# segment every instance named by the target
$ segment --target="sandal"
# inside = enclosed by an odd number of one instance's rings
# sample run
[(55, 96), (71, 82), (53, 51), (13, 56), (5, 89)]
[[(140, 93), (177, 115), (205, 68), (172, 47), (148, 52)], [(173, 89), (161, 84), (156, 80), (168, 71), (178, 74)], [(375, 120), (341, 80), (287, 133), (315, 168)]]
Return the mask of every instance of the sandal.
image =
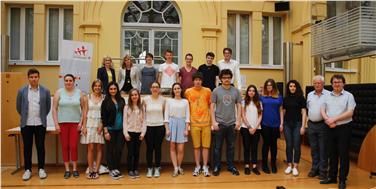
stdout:
[(99, 176), (98, 172), (92, 172), (91, 178), (94, 179), (98, 179), (99, 177)]

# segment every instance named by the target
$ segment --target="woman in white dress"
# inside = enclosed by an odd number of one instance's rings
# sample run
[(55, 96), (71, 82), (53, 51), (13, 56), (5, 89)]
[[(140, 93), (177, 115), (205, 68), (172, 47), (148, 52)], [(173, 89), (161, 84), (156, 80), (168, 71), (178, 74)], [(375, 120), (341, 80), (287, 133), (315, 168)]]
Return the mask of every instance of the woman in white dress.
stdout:
[[(101, 105), (104, 97), (101, 92), (102, 90), (102, 82), (99, 80), (95, 80), (92, 84), (92, 93), (87, 96), (86, 104), (87, 114), (87, 120), (85, 125), (83, 125), (82, 129), (81, 144), (88, 144), (88, 151), (87, 156), (89, 169), (89, 173), (87, 175), (87, 179), (97, 179), (99, 176), (98, 172), (101, 164), (102, 152), (102, 147), (104, 143), (103, 131), (103, 127), (101, 121)], [(94, 166), (94, 148), (96, 148), (96, 160)]]

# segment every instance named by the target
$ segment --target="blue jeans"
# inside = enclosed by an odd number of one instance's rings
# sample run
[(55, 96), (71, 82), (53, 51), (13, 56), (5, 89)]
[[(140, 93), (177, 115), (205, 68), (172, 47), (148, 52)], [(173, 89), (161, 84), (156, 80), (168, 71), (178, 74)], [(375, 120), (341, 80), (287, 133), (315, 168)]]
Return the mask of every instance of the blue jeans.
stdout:
[(286, 144), (286, 151), (287, 163), (293, 163), (291, 162), (298, 164), (300, 160), (301, 152), (301, 142), (300, 131), (302, 122), (288, 122), (284, 124), (284, 133)]
[(234, 160), (235, 142), (236, 138), (235, 125), (225, 125), (219, 124), (219, 131), (215, 131), (214, 148), (214, 166), (219, 169), (220, 169), (221, 165), (222, 143), (223, 144), (224, 139), (226, 139), (226, 158), (227, 168), (229, 169), (234, 167), (233, 160)]

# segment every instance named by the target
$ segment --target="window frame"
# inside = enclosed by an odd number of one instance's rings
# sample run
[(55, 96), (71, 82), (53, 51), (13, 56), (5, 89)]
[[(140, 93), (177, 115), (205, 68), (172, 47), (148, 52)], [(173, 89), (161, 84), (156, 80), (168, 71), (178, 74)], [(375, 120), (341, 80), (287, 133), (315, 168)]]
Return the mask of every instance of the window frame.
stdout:
[[(285, 19), (281, 16), (276, 16), (264, 15), (261, 17), (268, 17), (268, 30), (269, 28), (268, 35), (268, 53), (268, 64), (263, 64), (262, 61), (262, 51), (261, 54), (261, 65), (265, 67), (282, 67), (284, 66), (283, 61), (283, 53), (284, 53), (283, 49), (284, 31), (284, 24), (283, 19)], [(274, 22), (273, 18), (275, 17), (277, 17), (281, 18), (281, 55), (280, 59), (281, 61), (279, 65), (275, 64), (274, 63), (274, 43), (273, 39), (274, 25), (273, 21)]]
[[(252, 16), (250, 13), (240, 12), (228, 12), (227, 14), (227, 18), (229, 14), (235, 15), (236, 24), (235, 22), (235, 43), (236, 49), (234, 53), (233, 51), (233, 56), (232, 58), (239, 62), (240, 67), (241, 66), (245, 66), (252, 65), (252, 23)], [(241, 28), (240, 23), (241, 15), (247, 15), (248, 17), (248, 64), (241, 64), (240, 53), (241, 43), (240, 45), (241, 37)], [(227, 39), (225, 40), (228, 40), (228, 27), (227, 30)]]
[[(53, 63), (57, 63), (61, 61), (61, 55), (62, 51), (60, 47), (61, 44), (64, 39), (64, 10), (67, 9), (71, 9), (73, 13), (72, 16), (73, 21), (72, 24), (72, 33), (74, 33), (74, 11), (73, 7), (52, 6), (51, 6), (50, 6), (46, 8), (46, 52), (46, 62)], [(50, 9), (59, 9), (59, 22), (58, 41), (58, 60), (49, 60), (49, 23)], [(72, 39), (73, 41), (73, 37), (72, 35)]]
[[(170, 32), (168, 31), (174, 32), (178, 32), (178, 52), (173, 52), (174, 56), (178, 56), (178, 62), (173, 62), (175, 63), (180, 67), (182, 64), (183, 57), (182, 52), (182, 29), (181, 25), (182, 19), (181, 13), (177, 5), (174, 1), (170, 1), (171, 5), (175, 8), (179, 17), (179, 24), (157, 23), (136, 23), (124, 22), (124, 20), (125, 12), (130, 4), (128, 2), (125, 6), (124, 10), (121, 15), (121, 34), (120, 53), (122, 57), (126, 55), (124, 49), (124, 44), (125, 40), (124, 31), (129, 31), (133, 30), (138, 31), (148, 31), (149, 33), (149, 46), (148, 51), (153, 54), (155, 59), (154, 49), (155, 45), (154, 40), (154, 33), (157, 31), (163, 31)], [(154, 64), (154, 65), (158, 69), (160, 64)]]
[[(25, 50), (25, 46), (26, 32), (25, 27), (26, 29), (26, 21), (25, 17), (26, 11), (27, 8), (31, 8), (33, 11), (33, 20), (34, 18), (34, 9), (33, 5), (11, 5), (7, 7), (8, 13), (8, 24), (7, 33), (9, 37), (9, 42), (10, 44), (11, 31), (11, 8), (20, 8), (20, 37), (19, 35), (20, 42), (19, 53), (20, 51), (19, 58), (20, 59), (11, 59), (11, 47), (10, 45), (8, 46), (9, 56), (8, 61), (9, 59), (9, 64), (13, 64), (18, 62), (22, 62), (27, 63), (33, 62), (33, 55), (31, 60), (25, 60), (26, 51)], [(34, 41), (33, 39), (32, 56), (34, 52)], [(34, 29), (34, 23), (33, 25), (33, 31)]]

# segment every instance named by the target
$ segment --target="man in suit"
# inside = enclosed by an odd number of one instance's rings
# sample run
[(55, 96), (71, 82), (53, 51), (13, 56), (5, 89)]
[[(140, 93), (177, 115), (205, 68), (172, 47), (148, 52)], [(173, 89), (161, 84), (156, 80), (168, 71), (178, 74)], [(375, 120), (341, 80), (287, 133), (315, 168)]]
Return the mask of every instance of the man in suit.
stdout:
[(24, 159), (25, 171), (22, 178), (25, 182), (31, 178), (32, 156), (33, 136), (35, 136), (36, 146), (37, 151), (38, 155), (38, 174), (41, 180), (47, 177), (47, 175), (44, 169), (45, 159), (45, 149), (44, 145), (47, 123), (47, 116), (50, 110), (51, 106), (51, 100), (50, 91), (39, 84), (40, 75), (38, 70), (33, 68), (28, 70), (28, 78), (29, 84), (25, 86), (18, 91), (16, 106), (17, 110), (21, 117), (20, 122), (21, 132), (23, 140), (24, 146)]

